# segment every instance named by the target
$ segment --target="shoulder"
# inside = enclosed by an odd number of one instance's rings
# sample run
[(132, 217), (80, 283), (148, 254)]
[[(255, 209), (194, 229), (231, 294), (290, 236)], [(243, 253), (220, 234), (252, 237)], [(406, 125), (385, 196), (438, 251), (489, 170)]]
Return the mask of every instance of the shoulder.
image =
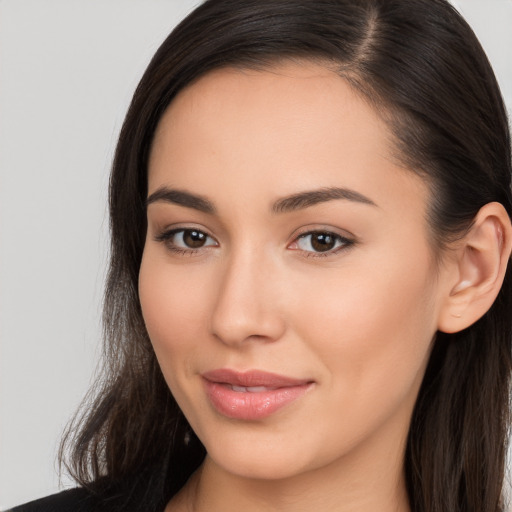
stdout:
[(169, 501), (158, 498), (158, 493), (148, 493), (147, 485), (141, 485), (131, 480), (125, 480), (123, 484), (113, 485), (107, 481), (95, 481), (91, 490), (79, 487), (68, 490), (23, 504), (8, 510), (5, 512), (161, 512), (165, 507), (160, 503)]
[(88, 490), (81, 488), (74, 488), (21, 505), (6, 512), (95, 512), (98, 508), (98, 501)]

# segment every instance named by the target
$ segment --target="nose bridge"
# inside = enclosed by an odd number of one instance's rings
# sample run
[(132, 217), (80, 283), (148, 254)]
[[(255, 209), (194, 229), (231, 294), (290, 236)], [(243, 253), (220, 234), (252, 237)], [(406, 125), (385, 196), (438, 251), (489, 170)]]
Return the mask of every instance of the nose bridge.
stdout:
[(278, 339), (284, 330), (284, 321), (276, 304), (277, 292), (275, 288), (277, 283), (272, 279), (272, 263), (261, 249), (254, 249), (248, 244), (233, 250), (223, 263), (223, 268), (219, 279), (218, 292), (212, 314), (212, 333), (225, 344), (238, 344), (250, 339), (254, 340), (271, 341)]

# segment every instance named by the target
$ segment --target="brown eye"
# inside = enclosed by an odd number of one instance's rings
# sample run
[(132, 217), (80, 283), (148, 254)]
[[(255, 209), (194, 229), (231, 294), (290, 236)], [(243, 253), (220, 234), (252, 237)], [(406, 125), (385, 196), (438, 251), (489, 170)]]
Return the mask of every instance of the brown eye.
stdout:
[(155, 237), (156, 241), (165, 243), (165, 244), (169, 250), (181, 253), (190, 252), (211, 246), (218, 246), (218, 243), (210, 236), (204, 232), (196, 229), (176, 229), (164, 232)]
[(200, 248), (204, 246), (208, 238), (206, 234), (200, 231), (194, 230), (183, 230), (183, 234), (182, 237), (184, 245), (190, 248)]
[(296, 249), (311, 253), (323, 253), (336, 252), (336, 249), (347, 247), (354, 243), (350, 240), (345, 238), (335, 233), (319, 231), (314, 231), (301, 235), (296, 242)]
[(315, 233), (311, 235), (311, 245), (314, 250), (318, 252), (324, 252), (333, 249), (336, 243), (336, 240), (334, 236), (328, 233)]

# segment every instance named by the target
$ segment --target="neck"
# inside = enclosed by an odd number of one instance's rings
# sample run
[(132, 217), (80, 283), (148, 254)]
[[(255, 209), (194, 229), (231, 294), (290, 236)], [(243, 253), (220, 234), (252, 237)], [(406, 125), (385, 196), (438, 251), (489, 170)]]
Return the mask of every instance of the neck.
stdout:
[[(403, 478), (396, 480), (385, 473), (373, 476), (369, 474), (362, 478), (352, 476), (342, 479), (338, 471), (334, 477), (327, 467), (313, 474), (305, 473), (299, 476), (279, 481), (250, 480), (226, 474), (214, 467), (210, 469), (211, 462), (206, 461), (202, 472), (203, 478), (199, 477), (191, 510), (198, 512), (214, 511), (233, 512), (243, 510), (247, 512), (293, 512), (317, 510), (324, 512), (385, 512), (409, 512), (408, 502)], [(215, 472), (213, 479), (208, 476), (209, 472)]]

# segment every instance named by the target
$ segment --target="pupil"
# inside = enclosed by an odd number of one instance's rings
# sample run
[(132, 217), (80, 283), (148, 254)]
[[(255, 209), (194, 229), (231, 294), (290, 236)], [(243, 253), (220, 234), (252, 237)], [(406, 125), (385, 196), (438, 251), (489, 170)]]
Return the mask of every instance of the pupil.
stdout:
[(334, 247), (335, 243), (335, 239), (332, 235), (323, 233), (324, 234), (316, 234), (312, 236), (311, 244), (314, 249), (319, 252), (324, 252), (330, 250)]
[(199, 248), (203, 246), (206, 240), (206, 235), (198, 231), (192, 230), (186, 230), (183, 236), (184, 241), (187, 246), (191, 248)]

